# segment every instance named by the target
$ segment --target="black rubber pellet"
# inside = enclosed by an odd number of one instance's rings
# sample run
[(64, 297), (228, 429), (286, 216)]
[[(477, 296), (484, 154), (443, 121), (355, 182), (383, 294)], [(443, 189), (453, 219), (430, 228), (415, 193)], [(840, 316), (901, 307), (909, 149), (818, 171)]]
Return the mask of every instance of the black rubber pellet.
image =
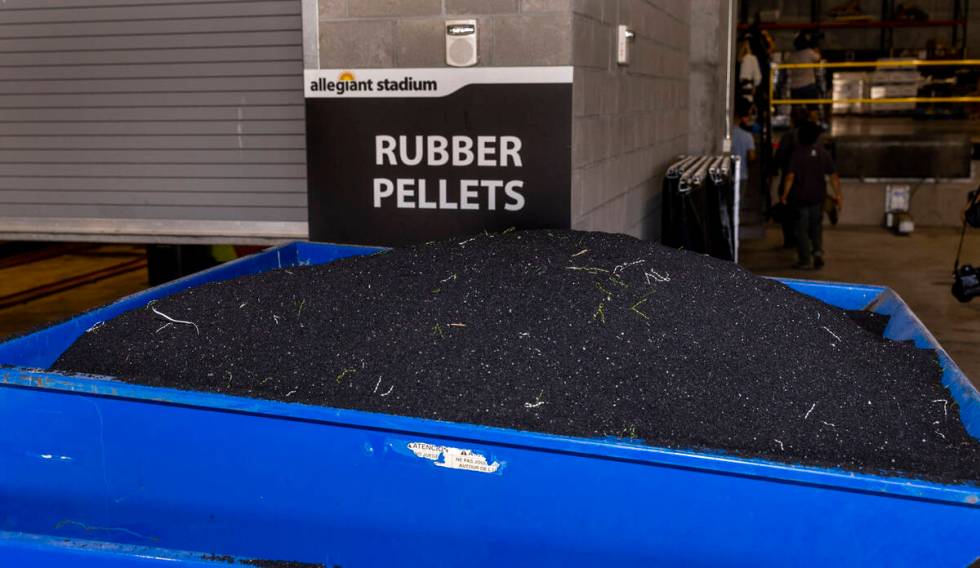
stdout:
[(317, 266), (290, 268), (197, 287), (123, 315), (82, 336), (55, 364), (55, 369), (113, 376), (129, 382), (583, 437), (626, 438), (662, 447), (731, 453), (788, 462), (955, 482), (980, 480), (980, 443), (965, 432), (956, 403), (944, 385), (935, 353), (870, 334), (837, 309), (727, 262), (618, 235), (564, 231), (533, 231), (460, 238)]

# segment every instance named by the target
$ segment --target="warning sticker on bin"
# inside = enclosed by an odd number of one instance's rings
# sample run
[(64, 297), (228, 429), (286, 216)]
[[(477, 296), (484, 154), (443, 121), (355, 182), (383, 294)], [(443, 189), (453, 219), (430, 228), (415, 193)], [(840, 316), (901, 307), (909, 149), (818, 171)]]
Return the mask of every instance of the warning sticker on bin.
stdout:
[(486, 473), (497, 473), (502, 464), (498, 461), (488, 462), (486, 457), (469, 449), (435, 445), (422, 442), (412, 442), (407, 444), (408, 449), (414, 453), (417, 457), (433, 461), (435, 466), (450, 469), (458, 469)]

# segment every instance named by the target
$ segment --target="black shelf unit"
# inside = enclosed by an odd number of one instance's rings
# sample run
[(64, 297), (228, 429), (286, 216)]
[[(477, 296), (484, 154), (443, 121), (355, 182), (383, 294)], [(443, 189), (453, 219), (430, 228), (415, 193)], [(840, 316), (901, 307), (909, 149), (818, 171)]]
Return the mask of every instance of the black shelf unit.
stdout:
[[(879, 57), (890, 57), (894, 49), (894, 28), (949, 28), (951, 33), (951, 45), (960, 55), (964, 55), (969, 11), (969, 0), (952, 0), (952, 17), (948, 19), (934, 19), (924, 20), (896, 19), (896, 0), (883, 0), (881, 13), (879, 19), (859, 20), (843, 20), (823, 19), (825, 4), (823, 0), (810, 0), (810, 22), (774, 22), (757, 24), (758, 28), (764, 30), (819, 30), (831, 33), (836, 30), (874, 29), (879, 31)], [(752, 0), (743, 0), (740, 4), (740, 16), (739, 31), (749, 30), (755, 13)]]

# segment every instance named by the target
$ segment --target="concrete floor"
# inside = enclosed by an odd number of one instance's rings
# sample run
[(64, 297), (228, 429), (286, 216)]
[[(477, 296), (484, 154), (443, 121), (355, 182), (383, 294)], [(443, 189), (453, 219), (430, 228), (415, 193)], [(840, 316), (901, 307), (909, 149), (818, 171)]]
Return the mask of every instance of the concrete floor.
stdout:
[[(32, 329), (54, 323), (144, 289), (148, 287), (147, 271), (143, 268), (84, 285), (0, 310), (0, 340), (9, 336), (22, 334)], [(38, 261), (0, 269), (0, 298), (14, 293), (57, 282), (142, 257), (144, 253), (143, 247), (127, 245), (101, 245), (84, 250), (61, 255)]]
[[(796, 258), (795, 252), (781, 248), (781, 232), (774, 226), (769, 226), (763, 239), (742, 242), (740, 264), (757, 273), (774, 276), (886, 285), (895, 290), (911, 308), (975, 385), (980, 389), (980, 301), (963, 304), (956, 301), (950, 293), (952, 267), (959, 238), (959, 230), (940, 228), (920, 229), (910, 236), (900, 237), (877, 227), (825, 227), (824, 238), (827, 264), (821, 271), (803, 271), (790, 268)], [(963, 253), (963, 260), (980, 265), (980, 231), (967, 232)]]

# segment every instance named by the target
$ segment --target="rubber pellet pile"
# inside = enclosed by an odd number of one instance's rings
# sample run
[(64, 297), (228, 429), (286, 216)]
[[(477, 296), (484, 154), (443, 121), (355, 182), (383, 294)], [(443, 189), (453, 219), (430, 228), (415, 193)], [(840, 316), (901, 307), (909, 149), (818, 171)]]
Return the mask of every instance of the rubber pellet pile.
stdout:
[(956, 403), (940, 381), (941, 370), (934, 353), (882, 338), (852, 322), (843, 312), (728, 263), (615, 234), (537, 231), (479, 236), (417, 246), (322, 265), (284, 269), (190, 289), (114, 319), (85, 333), (54, 365), (55, 369), (112, 376), (128, 382), (585, 437), (615, 437), (678, 449), (732, 453), (789, 462), (920, 477), (950, 482), (980, 480), (980, 443), (965, 432)]

